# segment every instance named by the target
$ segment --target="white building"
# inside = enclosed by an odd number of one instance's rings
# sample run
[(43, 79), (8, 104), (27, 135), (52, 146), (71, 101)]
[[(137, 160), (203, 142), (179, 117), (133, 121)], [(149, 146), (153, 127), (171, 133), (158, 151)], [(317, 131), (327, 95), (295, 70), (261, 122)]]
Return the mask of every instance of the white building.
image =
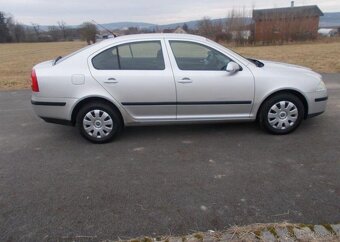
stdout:
[(327, 28), (321, 28), (318, 30), (318, 34), (322, 36), (329, 37), (333, 37), (337, 35), (338, 34), (338, 30), (337, 29)]

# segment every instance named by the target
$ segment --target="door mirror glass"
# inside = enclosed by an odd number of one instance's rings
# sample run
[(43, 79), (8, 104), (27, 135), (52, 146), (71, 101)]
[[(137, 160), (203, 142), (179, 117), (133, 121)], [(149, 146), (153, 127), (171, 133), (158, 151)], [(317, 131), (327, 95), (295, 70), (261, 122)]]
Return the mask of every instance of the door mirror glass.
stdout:
[(229, 73), (234, 73), (240, 70), (241, 68), (238, 64), (232, 61), (230, 62), (229, 62), (226, 68), (226, 71)]

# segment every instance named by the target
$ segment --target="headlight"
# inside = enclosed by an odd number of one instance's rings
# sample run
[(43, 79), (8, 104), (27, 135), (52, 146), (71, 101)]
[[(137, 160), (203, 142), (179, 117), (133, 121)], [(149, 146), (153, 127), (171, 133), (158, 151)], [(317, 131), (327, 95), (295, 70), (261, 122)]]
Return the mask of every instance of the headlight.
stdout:
[(322, 81), (321, 80), (316, 89), (316, 91), (325, 91), (326, 90), (326, 86), (324, 82)]

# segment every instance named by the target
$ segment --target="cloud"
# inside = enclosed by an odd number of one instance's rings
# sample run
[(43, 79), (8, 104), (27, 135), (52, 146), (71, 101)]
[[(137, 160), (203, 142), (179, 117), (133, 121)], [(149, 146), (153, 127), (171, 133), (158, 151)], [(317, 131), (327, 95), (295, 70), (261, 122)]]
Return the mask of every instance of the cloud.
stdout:
[[(28, 24), (33, 23), (44, 24), (56, 24), (57, 21), (63, 20), (68, 24), (77, 24), (94, 19), (98, 22), (105, 23), (123, 21), (140, 21), (161, 24), (186, 21), (199, 19), (205, 16), (209, 16), (213, 18), (225, 17), (230, 9), (235, 8), (245, 8), (250, 10), (254, 7), (259, 8), (284, 7), (289, 6), (290, 2), (286, 0), (202, 0), (140, 0), (136, 1), (128, 0), (117, 0), (113, 1), (105, 0), (48, 0), (50, 1), (42, 0), (0, 0), (1, 11), (13, 14), (18, 21)], [(318, 4), (323, 11), (340, 11), (340, 0), (325, 0), (321, 1), (313, 0), (296, 0), (296, 5)]]

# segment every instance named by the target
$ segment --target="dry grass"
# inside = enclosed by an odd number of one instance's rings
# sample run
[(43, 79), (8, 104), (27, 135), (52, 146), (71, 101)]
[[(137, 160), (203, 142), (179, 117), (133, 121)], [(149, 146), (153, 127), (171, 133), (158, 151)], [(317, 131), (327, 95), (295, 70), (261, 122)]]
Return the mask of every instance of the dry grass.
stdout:
[(234, 48), (235, 51), (245, 56), (252, 57), (260, 59), (268, 60), (272, 60), (294, 64), (300, 65), (312, 68), (315, 71), (323, 73), (335, 73), (340, 72), (340, 42), (335, 42), (331, 43), (318, 43), (300, 44), (290, 45), (272, 46), (250, 47), (246, 47)]
[[(29, 84), (31, 68), (36, 64), (43, 61), (53, 59), (60, 55), (65, 55), (87, 45), (83, 42), (59, 42), (57, 43), (33, 43), (11, 44), (0, 44), (0, 89), (17, 89), (29, 87)], [(340, 42), (335, 42), (331, 43), (313, 43), (278, 46), (252, 47), (238, 47), (233, 49), (243, 55), (256, 58), (280, 61), (309, 67), (319, 72), (331, 73), (340, 72)]]
[(62, 55), (62, 56), (72, 52), (86, 45), (84, 42), (59, 42), (57, 43), (31, 43), (9, 44), (0, 44), (0, 89), (16, 89), (25, 88), (29, 87), (30, 76), (32, 67), (36, 64), (43, 61), (54, 59), (59, 56)]

